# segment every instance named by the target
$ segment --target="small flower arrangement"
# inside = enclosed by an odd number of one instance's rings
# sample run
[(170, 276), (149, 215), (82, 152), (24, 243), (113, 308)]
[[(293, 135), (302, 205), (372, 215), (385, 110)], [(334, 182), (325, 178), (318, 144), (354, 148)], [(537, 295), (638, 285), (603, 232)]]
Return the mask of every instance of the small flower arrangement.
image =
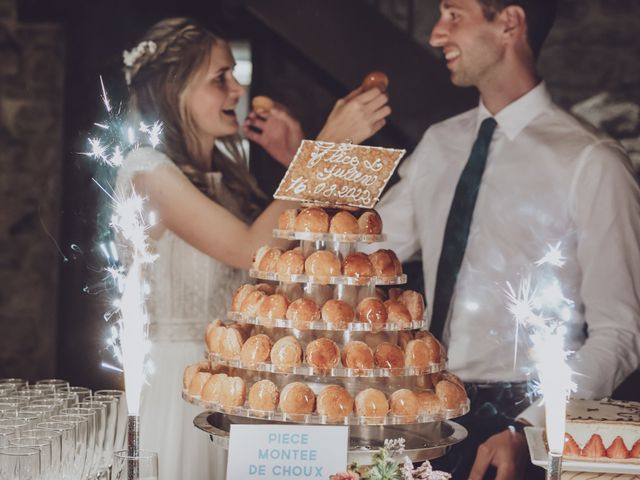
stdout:
[(354, 463), (350, 465), (348, 471), (335, 474), (330, 477), (330, 480), (447, 480), (451, 479), (451, 475), (441, 471), (434, 471), (429, 461), (425, 461), (422, 465), (415, 469), (409, 457), (405, 456), (403, 463), (401, 464), (392, 459), (394, 457), (400, 455), (404, 452), (405, 446), (405, 442), (404, 438), (390, 440), (385, 440), (383, 447), (378, 450), (372, 457), (373, 463), (371, 466), (361, 467)]

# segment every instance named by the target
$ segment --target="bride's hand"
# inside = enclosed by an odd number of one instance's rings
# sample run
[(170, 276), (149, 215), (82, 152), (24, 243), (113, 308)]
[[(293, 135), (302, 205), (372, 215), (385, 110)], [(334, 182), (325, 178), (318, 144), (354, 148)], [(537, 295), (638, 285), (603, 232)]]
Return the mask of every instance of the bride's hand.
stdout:
[(359, 144), (373, 135), (383, 127), (386, 122), (385, 118), (392, 112), (388, 104), (388, 98), (386, 94), (382, 93), (376, 88), (364, 91), (359, 87), (344, 98), (337, 101), (324, 126), (318, 135), (317, 140), (340, 143), (348, 141), (354, 144)]
[(299, 122), (288, 113), (283, 107), (276, 106), (265, 112), (261, 112), (259, 116), (253, 110), (249, 114), (243, 125), (243, 134), (250, 140), (262, 146), (273, 158), (286, 167), (290, 164), (303, 138), (303, 132)]

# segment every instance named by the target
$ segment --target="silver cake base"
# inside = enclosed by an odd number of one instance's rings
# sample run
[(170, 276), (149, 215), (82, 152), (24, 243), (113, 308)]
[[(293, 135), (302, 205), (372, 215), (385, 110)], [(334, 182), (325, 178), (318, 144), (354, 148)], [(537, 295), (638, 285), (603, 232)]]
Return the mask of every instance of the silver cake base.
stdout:
[[(467, 437), (467, 432), (465, 428), (451, 421), (418, 424), (377, 426), (350, 426), (350, 442), (348, 458), (349, 463), (356, 462), (362, 465), (372, 464), (371, 457), (384, 443), (385, 439), (405, 438), (405, 451), (403, 455), (408, 456), (414, 463), (437, 458), (446, 454), (451, 447)], [(228, 450), (230, 424), (254, 424), (273, 423), (250, 418), (238, 417), (221, 413), (203, 412), (194, 418), (194, 425), (199, 429), (207, 433), (215, 447)]]

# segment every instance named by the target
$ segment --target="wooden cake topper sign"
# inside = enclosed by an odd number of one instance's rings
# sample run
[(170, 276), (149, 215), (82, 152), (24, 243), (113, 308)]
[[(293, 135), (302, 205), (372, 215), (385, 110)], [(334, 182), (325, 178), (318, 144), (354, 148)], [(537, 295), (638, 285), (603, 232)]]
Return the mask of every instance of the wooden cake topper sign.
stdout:
[(355, 145), (347, 143), (338, 144), (318, 141), (303, 140), (294, 158), (274, 195), (276, 199), (299, 201), (309, 204), (350, 206), (361, 208), (372, 208), (377, 202), (382, 191), (406, 150), (402, 150)]

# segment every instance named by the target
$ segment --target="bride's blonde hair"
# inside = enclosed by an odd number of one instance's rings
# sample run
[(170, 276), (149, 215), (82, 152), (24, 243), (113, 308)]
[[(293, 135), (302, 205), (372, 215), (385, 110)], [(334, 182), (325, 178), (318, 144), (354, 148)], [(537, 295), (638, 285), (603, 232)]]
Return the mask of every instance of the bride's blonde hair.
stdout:
[[(145, 122), (161, 121), (163, 125), (162, 143), (157, 148), (166, 153), (181, 169), (193, 184), (207, 195), (211, 196), (204, 174), (195, 167), (193, 156), (197, 149), (198, 142), (190, 113), (180, 105), (180, 97), (192, 78), (208, 60), (214, 46), (226, 42), (189, 18), (171, 18), (159, 22), (152, 26), (143, 37), (136, 54), (127, 64), (125, 72), (129, 85), (129, 112)], [(250, 219), (254, 219), (268, 204), (268, 197), (260, 190), (254, 177), (250, 174), (238, 134), (218, 139), (225, 152), (215, 146), (211, 154), (213, 168), (222, 173), (224, 183), (241, 205), (242, 213)]]

